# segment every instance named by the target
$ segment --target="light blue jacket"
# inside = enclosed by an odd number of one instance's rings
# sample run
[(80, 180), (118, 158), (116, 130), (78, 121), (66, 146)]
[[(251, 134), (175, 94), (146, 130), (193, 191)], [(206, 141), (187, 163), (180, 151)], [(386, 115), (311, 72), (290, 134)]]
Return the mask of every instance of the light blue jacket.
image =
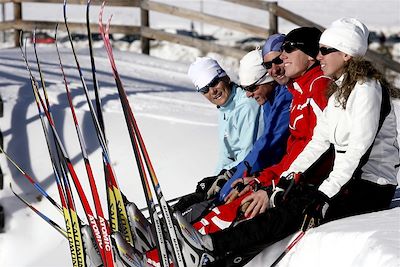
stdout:
[(251, 151), (254, 143), (262, 133), (263, 125), (262, 116), (260, 116), (261, 108), (254, 99), (247, 98), (244, 90), (235, 83), (231, 83), (232, 90), (228, 100), (224, 105), (219, 107), (219, 158), (216, 170), (216, 175), (223, 169), (230, 169), (235, 166), (244, 159), (247, 154)]

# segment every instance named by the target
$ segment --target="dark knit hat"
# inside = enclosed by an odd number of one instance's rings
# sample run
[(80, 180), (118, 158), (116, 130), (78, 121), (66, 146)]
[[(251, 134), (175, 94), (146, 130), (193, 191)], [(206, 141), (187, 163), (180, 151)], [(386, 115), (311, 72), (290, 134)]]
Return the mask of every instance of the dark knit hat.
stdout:
[(293, 30), (287, 34), (285, 38), (285, 42), (292, 42), (296, 44), (294, 46), (302, 51), (306, 54), (314, 58), (318, 55), (319, 51), (319, 40), (322, 33), (320, 30), (314, 27), (301, 27)]

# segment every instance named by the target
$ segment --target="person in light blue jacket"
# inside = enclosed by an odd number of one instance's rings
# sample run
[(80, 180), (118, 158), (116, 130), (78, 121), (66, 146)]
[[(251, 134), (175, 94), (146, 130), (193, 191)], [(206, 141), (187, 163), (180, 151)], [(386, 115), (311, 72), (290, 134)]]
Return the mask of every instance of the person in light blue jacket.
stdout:
[(244, 90), (239, 86), (231, 81), (226, 73), (215, 60), (207, 57), (197, 58), (195, 62), (190, 65), (188, 72), (188, 76), (190, 77), (198, 92), (202, 93), (210, 102), (216, 105), (219, 111), (219, 159), (216, 166), (216, 175), (224, 170), (228, 170), (235, 166), (245, 158), (252, 148), (254, 143), (261, 134), (263, 127), (260, 127), (259, 122), (263, 123), (260, 117), (261, 110), (257, 102), (252, 99), (247, 98)]

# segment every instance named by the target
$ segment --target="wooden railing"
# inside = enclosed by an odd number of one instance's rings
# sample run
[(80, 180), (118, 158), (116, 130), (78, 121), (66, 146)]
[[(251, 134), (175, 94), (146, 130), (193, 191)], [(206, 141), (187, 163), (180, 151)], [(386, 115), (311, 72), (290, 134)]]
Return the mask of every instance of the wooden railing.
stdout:
[[(133, 7), (140, 8), (140, 25), (133, 26), (123, 25), (113, 25), (111, 28), (111, 33), (120, 33), (140, 35), (141, 41), (141, 48), (143, 53), (149, 54), (150, 48), (149, 43), (151, 39), (167, 41), (197, 48), (205, 52), (215, 52), (224, 55), (240, 58), (247, 52), (238, 48), (218, 44), (214, 42), (177, 34), (168, 33), (161, 30), (155, 29), (150, 27), (149, 12), (158, 12), (190, 20), (230, 29), (248, 34), (251, 36), (265, 38), (270, 34), (278, 32), (278, 17), (282, 18), (295, 24), (301, 26), (312, 26), (324, 31), (324, 27), (294, 13), (280, 6), (275, 2), (268, 2), (257, 0), (248, 1), (236, 0), (223, 0), (226, 2), (266, 11), (269, 13), (269, 25), (264, 27), (256, 26), (184, 8), (147, 0), (113, 0), (108, 2), (108, 6)], [(27, 21), (22, 18), (22, 3), (57, 3), (61, 4), (63, 0), (0, 0), (0, 3), (13, 3), (14, 9), (14, 19), (11, 21), (0, 22), (0, 31), (11, 30), (16, 30), (15, 46), (19, 44), (18, 31), (31, 31), (35, 28), (42, 29), (54, 29), (56, 22), (40, 21)], [(381, 55), (376, 52), (369, 50), (366, 57), (380, 66), (394, 71), (400, 73), (400, 63)], [(70, 22), (69, 25), (70, 31), (81, 33), (86, 33), (86, 25), (82, 23)], [(68, 4), (86, 4), (88, 0), (68, 0)], [(91, 28), (92, 32), (97, 32), (98, 28), (97, 23), (92, 23)], [(100, 5), (103, 0), (92, 0), (92, 5)], [(60, 30), (64, 29), (63, 23), (60, 23)]]

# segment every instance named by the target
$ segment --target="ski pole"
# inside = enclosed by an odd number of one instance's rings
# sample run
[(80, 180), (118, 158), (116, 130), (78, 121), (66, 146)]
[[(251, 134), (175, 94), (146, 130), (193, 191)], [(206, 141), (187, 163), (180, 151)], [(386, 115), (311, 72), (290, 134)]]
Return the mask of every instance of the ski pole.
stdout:
[(308, 215), (305, 215), (303, 221), (300, 232), (297, 236), (282, 253), (270, 266), (271, 267), (273, 267), (277, 265), (284, 257), (300, 240), (305, 234), (307, 230), (316, 226), (313, 219), (312, 217), (309, 221)]
[(270, 266), (271, 267), (273, 267), (277, 265), (284, 257), (299, 241), (304, 235), (305, 233), (305, 231), (301, 231), (297, 236), (289, 245), (280, 255)]

